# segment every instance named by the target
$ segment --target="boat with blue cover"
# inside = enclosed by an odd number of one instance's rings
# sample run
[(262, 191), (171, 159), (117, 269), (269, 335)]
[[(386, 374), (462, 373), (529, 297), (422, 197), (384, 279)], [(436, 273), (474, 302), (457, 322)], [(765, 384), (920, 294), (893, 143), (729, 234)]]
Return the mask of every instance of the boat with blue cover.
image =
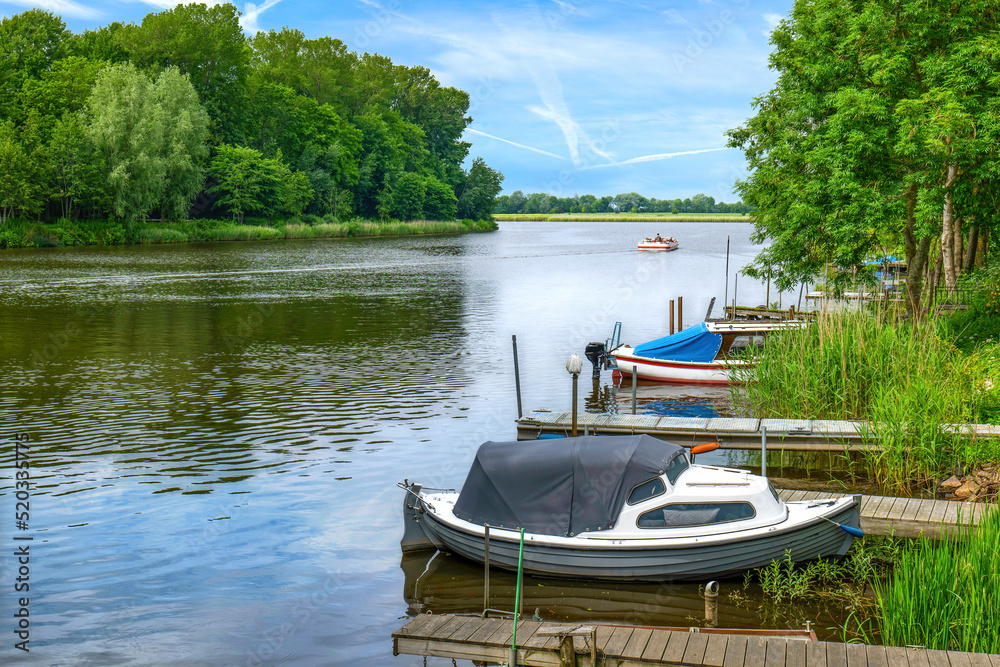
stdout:
[(798, 502), (783, 502), (766, 478), (741, 470), (692, 463), (685, 447), (645, 435), (628, 436), (587, 436), (544, 441), (486, 442), (479, 449), (461, 491), (432, 489), (405, 480), (403, 552), (434, 548), (484, 563), (488, 551), (491, 565), (516, 570), (523, 536), (523, 567), (526, 572), (558, 577), (597, 579), (670, 581), (734, 576), (788, 555), (796, 562), (844, 555), (858, 534), (860, 496)]
[(621, 345), (609, 351), (608, 356), (623, 376), (635, 374), (638, 378), (663, 382), (707, 384), (727, 384), (737, 381), (736, 370), (748, 367), (753, 352), (763, 347), (766, 336), (774, 332), (804, 326), (803, 320), (718, 320), (703, 322), (673, 334), (635, 346)]

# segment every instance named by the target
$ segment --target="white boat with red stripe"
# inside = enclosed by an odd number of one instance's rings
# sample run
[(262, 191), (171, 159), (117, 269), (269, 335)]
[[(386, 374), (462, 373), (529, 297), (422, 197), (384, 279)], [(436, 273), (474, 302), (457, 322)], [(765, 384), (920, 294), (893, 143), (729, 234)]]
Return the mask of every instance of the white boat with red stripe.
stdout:
[(620, 345), (608, 353), (622, 376), (630, 377), (634, 374), (640, 379), (664, 382), (718, 385), (723, 385), (740, 382), (739, 370), (750, 367), (753, 353), (764, 346), (765, 336), (773, 332), (804, 326), (803, 320), (725, 321), (720, 320), (704, 322), (674, 334), (636, 346)]
[(654, 237), (647, 237), (637, 245), (638, 250), (661, 251), (667, 251), (677, 249), (679, 242), (674, 237), (662, 237), (658, 234)]

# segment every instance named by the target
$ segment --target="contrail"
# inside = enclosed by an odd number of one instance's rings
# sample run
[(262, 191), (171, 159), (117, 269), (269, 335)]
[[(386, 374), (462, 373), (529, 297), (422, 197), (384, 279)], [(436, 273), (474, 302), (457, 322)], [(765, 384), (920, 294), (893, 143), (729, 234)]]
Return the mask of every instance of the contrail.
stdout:
[(565, 157), (542, 150), (505, 139), (477, 130), (469, 128), (466, 128), (466, 132), (472, 133), (506, 143), (510, 144), (517, 147), (532, 151), (555, 158), (565, 160)]
[(655, 154), (637, 157), (617, 162), (606, 164), (597, 164), (584, 167), (586, 169), (609, 167), (642, 162), (654, 161), (667, 159), (679, 156), (727, 150), (729, 147), (719, 147), (721, 148), (703, 149), (670, 153)]

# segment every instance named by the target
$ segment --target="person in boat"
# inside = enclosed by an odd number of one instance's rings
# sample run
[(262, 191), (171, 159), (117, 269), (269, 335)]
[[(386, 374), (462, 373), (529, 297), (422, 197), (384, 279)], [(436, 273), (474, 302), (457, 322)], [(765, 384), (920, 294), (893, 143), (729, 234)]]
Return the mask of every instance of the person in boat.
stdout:
[(653, 240), (658, 243), (664, 242), (661, 236), (657, 233), (654, 239)]

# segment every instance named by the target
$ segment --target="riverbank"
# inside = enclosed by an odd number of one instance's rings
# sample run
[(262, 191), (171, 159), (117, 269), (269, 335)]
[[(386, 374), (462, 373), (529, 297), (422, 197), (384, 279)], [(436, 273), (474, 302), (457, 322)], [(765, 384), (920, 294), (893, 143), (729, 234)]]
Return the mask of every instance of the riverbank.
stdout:
[(454, 234), (497, 230), (496, 222), (488, 220), (382, 222), (357, 219), (345, 222), (331, 222), (318, 217), (311, 221), (296, 219), (271, 223), (256, 221), (246, 224), (238, 224), (230, 220), (196, 220), (174, 223), (143, 223), (128, 225), (112, 220), (73, 221), (65, 219), (53, 224), (41, 223), (13, 222), (0, 229), (0, 248), (52, 247), (96, 245), (134, 245), (196, 242), (359, 237), (440, 234)]
[(653, 213), (622, 214), (614, 213), (560, 213), (556, 214), (494, 214), (494, 219), (500, 221), (557, 222), (751, 222), (750, 215), (735, 213), (689, 213), (685, 214)]

